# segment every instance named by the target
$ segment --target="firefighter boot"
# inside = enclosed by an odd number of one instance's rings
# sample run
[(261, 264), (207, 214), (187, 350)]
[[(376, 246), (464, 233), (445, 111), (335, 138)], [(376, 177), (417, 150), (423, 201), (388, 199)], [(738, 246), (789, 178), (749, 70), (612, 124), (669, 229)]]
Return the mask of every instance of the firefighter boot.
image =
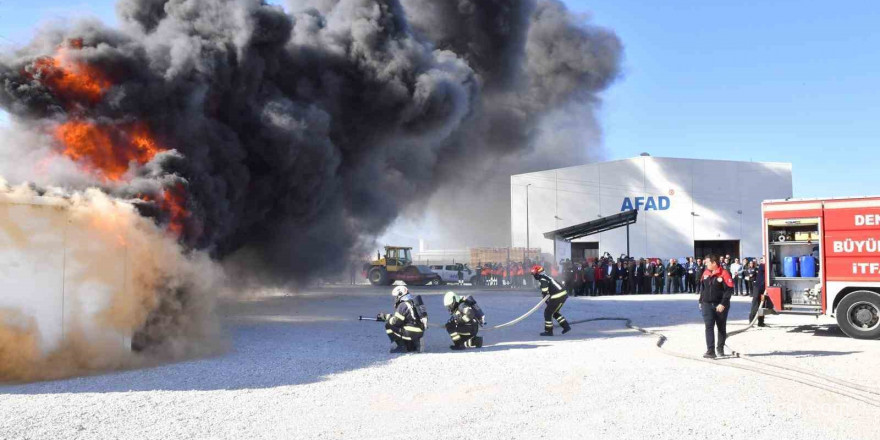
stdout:
[(546, 330), (538, 335), (540, 336), (553, 336), (553, 329), (551, 328), (547, 329), (544, 329)]
[(563, 329), (561, 334), (565, 334), (571, 330), (571, 325), (566, 322), (564, 322), (561, 324)]
[(482, 344), (483, 338), (478, 336), (476, 336), (472, 338), (465, 342), (464, 346), (468, 348), (478, 348), (482, 347)]
[(397, 343), (395, 343), (392, 347), (390, 351), (390, 353), (406, 353), (407, 351), (406, 347), (404, 345)]
[(455, 343), (449, 347), (451, 348), (449, 349), (457, 351), (464, 350), (465, 347), (460, 343)]

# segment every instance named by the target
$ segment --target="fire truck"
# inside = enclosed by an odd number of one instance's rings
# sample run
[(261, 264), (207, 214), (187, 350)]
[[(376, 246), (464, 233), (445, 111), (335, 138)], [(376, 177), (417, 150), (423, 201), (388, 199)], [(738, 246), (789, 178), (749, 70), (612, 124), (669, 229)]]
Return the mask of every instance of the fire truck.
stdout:
[(766, 292), (781, 313), (830, 316), (835, 318), (842, 331), (850, 337), (862, 339), (880, 339), (880, 197), (854, 197), (850, 198), (770, 200), (762, 203), (763, 227), (763, 251), (767, 258), (766, 275)]

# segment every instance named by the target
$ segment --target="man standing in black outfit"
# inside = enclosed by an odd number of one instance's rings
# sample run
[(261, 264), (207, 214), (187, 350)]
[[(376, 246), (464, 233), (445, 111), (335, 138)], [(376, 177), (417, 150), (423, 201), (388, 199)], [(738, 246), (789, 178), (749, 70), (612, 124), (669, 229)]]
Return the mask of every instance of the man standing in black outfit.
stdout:
[[(726, 324), (730, 306), (730, 302), (733, 292), (733, 281), (729, 272), (721, 267), (718, 257), (713, 254), (706, 256), (706, 271), (702, 274), (701, 282), (703, 289), (700, 294), (699, 305), (704, 321), (707, 350), (703, 357), (713, 359), (717, 356), (724, 356), (724, 347), (727, 335)], [(714, 330), (716, 326), (718, 330), (717, 346)]]
[[(749, 322), (751, 323), (758, 312), (761, 303), (764, 299), (765, 283), (765, 268), (764, 259), (761, 257), (761, 264), (755, 265), (754, 259), (750, 264), (755, 274), (752, 280), (752, 289), (751, 293), (752, 299), (751, 309), (749, 317)], [(757, 323), (758, 327), (765, 327), (764, 317), (760, 316)]]
[(673, 288), (676, 293), (681, 293), (684, 291), (683, 288), (682, 278), (684, 274), (684, 270), (683, 266), (679, 263), (677, 259), (673, 259), (673, 263), (675, 270), (675, 275), (673, 284)]
[(596, 296), (595, 285), (595, 272), (597, 269), (595, 262), (586, 262), (583, 267), (584, 291), (585, 295), (592, 296)]
[(653, 269), (654, 285), (654, 294), (661, 294), (663, 293), (665, 273), (665, 268), (662, 263), (662, 260), (658, 259), (655, 264)]
[(628, 274), (629, 272), (628, 267), (623, 261), (617, 261), (615, 268), (615, 275), (614, 280), (612, 284), (612, 289), (614, 293), (619, 294), (624, 294), (628, 293)]
[(688, 257), (685, 267), (685, 275), (686, 289), (687, 293), (694, 293), (696, 289), (695, 288), (697, 273), (696, 274), (697, 266), (693, 257)]
[(695, 275), (696, 281), (696, 288), (698, 294), (702, 291), (702, 284), (701, 280), (702, 278), (702, 274), (706, 271), (705, 259), (697, 259), (697, 271)]
[(638, 269), (638, 263), (632, 259), (628, 264), (628, 276), (625, 281), (628, 286), (627, 293), (632, 294), (636, 294), (639, 290), (637, 286), (640, 285), (640, 272)]
[(616, 266), (613, 261), (608, 261), (608, 268), (605, 280), (606, 286), (606, 293), (610, 295), (614, 295), (622, 292), (617, 290), (616, 284), (618, 277), (623, 275), (620, 270), (620, 267)]
[(645, 267), (642, 263), (642, 259), (638, 261), (633, 261), (633, 267), (630, 273), (629, 280), (633, 287), (632, 291), (637, 295), (642, 293), (642, 283), (645, 277)]

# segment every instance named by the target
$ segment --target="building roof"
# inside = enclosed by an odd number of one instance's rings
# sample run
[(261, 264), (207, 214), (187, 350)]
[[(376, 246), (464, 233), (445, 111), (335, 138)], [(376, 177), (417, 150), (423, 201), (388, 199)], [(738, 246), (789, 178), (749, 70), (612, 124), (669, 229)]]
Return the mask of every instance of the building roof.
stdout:
[(560, 229), (544, 233), (544, 238), (551, 239), (559, 238), (567, 241), (626, 226), (631, 224), (635, 224), (638, 214), (638, 210), (629, 210), (620, 213)]
[(717, 163), (722, 162), (735, 163), (754, 164), (777, 165), (791, 167), (793, 163), (789, 162), (757, 161), (743, 161), (720, 159), (708, 159), (680, 158), (656, 156), (637, 156), (629, 158), (592, 162), (565, 167), (547, 169), (510, 175), (512, 176), (523, 176), (533, 174), (538, 174), (550, 171), (574, 169), (586, 166), (617, 163), (624, 162), (658, 160), (666, 161), (687, 162), (713, 162)]

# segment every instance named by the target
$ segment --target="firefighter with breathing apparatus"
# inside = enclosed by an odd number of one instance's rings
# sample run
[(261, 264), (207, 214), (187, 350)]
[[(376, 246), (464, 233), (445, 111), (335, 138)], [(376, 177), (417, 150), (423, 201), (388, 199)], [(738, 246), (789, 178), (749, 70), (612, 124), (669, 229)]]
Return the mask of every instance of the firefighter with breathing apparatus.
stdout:
[(564, 317), (559, 311), (564, 304), (567, 298), (567, 291), (561, 287), (558, 282), (546, 274), (544, 269), (541, 265), (536, 265), (531, 268), (531, 273), (536, 281), (540, 283), (541, 293), (546, 299), (547, 304), (544, 313), (544, 332), (540, 333), (540, 336), (553, 336), (553, 318), (557, 321), (562, 328), (563, 335), (572, 329)]
[(477, 335), (480, 326), (485, 325), (486, 322), (485, 315), (472, 296), (462, 297), (451, 291), (445, 293), (443, 300), (444, 307), (448, 310), (451, 316), (445, 326), (454, 344), (449, 347), (453, 350), (461, 350), (474, 347), (477, 348), (482, 347), (483, 338)]
[(422, 338), (427, 327), (427, 314), (420, 296), (413, 297), (406, 286), (396, 286), (392, 291), (395, 309), (392, 314), (378, 313), (377, 320), (384, 321), (387, 335), (394, 344), (390, 353), (399, 353), (421, 351), (422, 345)]

